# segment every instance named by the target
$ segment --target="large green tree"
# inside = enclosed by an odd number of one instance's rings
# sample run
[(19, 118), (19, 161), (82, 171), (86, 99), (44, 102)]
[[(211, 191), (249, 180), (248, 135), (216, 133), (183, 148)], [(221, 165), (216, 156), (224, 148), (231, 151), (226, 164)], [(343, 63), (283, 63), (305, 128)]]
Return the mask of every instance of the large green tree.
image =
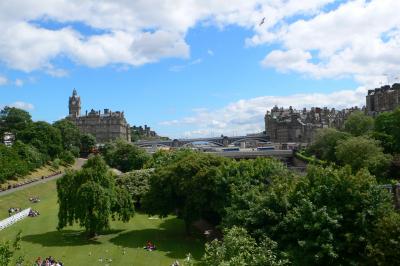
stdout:
[(142, 169), (143, 167), (150, 158), (146, 151), (132, 144), (120, 139), (109, 143), (104, 147), (102, 152), (106, 161), (110, 166), (115, 168), (123, 172), (129, 172), (127, 171)]
[(374, 126), (374, 120), (371, 116), (367, 116), (366, 114), (361, 111), (355, 111), (350, 114), (346, 120), (344, 124), (344, 127), (345, 131), (353, 135), (354, 136), (359, 136), (364, 135), (368, 133), (373, 130)]
[(123, 187), (128, 191), (135, 203), (135, 208), (140, 208), (142, 199), (148, 192), (150, 188), (149, 181), (154, 170), (155, 169), (144, 169), (140, 170), (136, 170), (122, 174), (116, 178), (116, 185)]
[(226, 159), (202, 153), (196, 153), (192, 152), (174, 162), (164, 167), (156, 169), (150, 180), (150, 189), (143, 199), (143, 204), (146, 211), (150, 214), (157, 214), (164, 217), (170, 214), (176, 214), (185, 221), (187, 233), (189, 233), (191, 224), (200, 218), (204, 218), (210, 221), (215, 222), (220, 220), (220, 214), (222, 211), (226, 193), (226, 183), (218, 173), (219, 167), (227, 161)]
[[(230, 227), (234, 225), (241, 226), (247, 229), (251, 235), (259, 239), (266, 236), (277, 242), (280, 250), (286, 252), (294, 265), (363, 265), (371, 263), (370, 250), (369, 246), (373, 243), (378, 225), (380, 221), (394, 212), (391, 196), (384, 190), (378, 186), (375, 178), (366, 171), (361, 171), (354, 175), (348, 168), (341, 169), (310, 167), (306, 176), (301, 176), (296, 179), (279, 179), (271, 183), (267, 191), (260, 191), (256, 188), (250, 189), (246, 192), (234, 197), (230, 207), (227, 211), (227, 215), (234, 213), (234, 218), (228, 216), (225, 220), (225, 226)], [(391, 224), (390, 228), (395, 228)]]
[(18, 140), (19, 139), (25, 143), (29, 143), (30, 144), (39, 150), (42, 154), (47, 155), (49, 159), (53, 159), (57, 157), (62, 151), (62, 143), (61, 134), (59, 130), (48, 123), (43, 121), (37, 121), (39, 122), (34, 122), (24, 130), (20, 132)]
[(92, 134), (86, 133), (84, 134), (82, 134), (80, 139), (81, 147), (80, 152), (86, 155), (87, 155), (90, 153), (95, 146), (96, 144), (96, 139)]
[(343, 140), (339, 141), (336, 150), (336, 156), (339, 163), (343, 165), (350, 165), (353, 170), (356, 171), (360, 170), (361, 168), (365, 168), (375, 175), (381, 177), (385, 176), (389, 166), (391, 162), (391, 156), (383, 153), (383, 148), (379, 144), (379, 142), (373, 139), (361, 136), (359, 137), (353, 137)]
[(62, 178), (57, 181), (57, 187), (59, 207), (58, 218), (59, 218), (58, 229), (61, 229), (68, 225), (76, 223), (85, 228), (90, 238), (103, 230), (109, 228), (109, 222), (110, 218), (117, 218), (127, 223), (134, 213), (134, 206), (130, 195), (124, 188), (115, 186), (115, 178), (108, 168), (101, 156), (97, 155), (90, 158), (80, 171), (72, 172), (67, 172)]
[(335, 129), (331, 128), (325, 128), (317, 131), (315, 139), (307, 151), (310, 153), (317, 156), (317, 158), (328, 161), (333, 162), (337, 161), (335, 153), (337, 144), (341, 140), (347, 139), (352, 136), (348, 133), (339, 131)]
[(72, 152), (75, 156), (79, 156), (79, 150), (81, 142), (81, 136), (80, 132), (78, 128), (75, 124), (70, 121), (66, 119), (62, 119), (53, 123), (53, 126), (59, 129), (61, 134), (62, 144), (64, 150), (68, 150)]
[(392, 112), (385, 112), (378, 115), (375, 120), (375, 131), (373, 135), (376, 139), (380, 140), (383, 146), (387, 152), (396, 153), (400, 153), (400, 108), (398, 108)]
[(31, 116), (27, 111), (19, 109), (14, 107), (10, 107), (6, 106), (0, 112), (0, 132), (1, 136), (2, 136), (4, 132), (11, 132), (15, 134), (16, 136), (21, 131), (25, 129), (32, 123)]
[(206, 243), (205, 249), (205, 253), (203, 257), (203, 261), (206, 265), (223, 266), (235, 266), (239, 265), (244, 266), (281, 266), (290, 264), (288, 260), (280, 258), (276, 242), (266, 237), (259, 243), (247, 233), (246, 229), (234, 227), (232, 229), (226, 230), (223, 241), (215, 240), (209, 243)]

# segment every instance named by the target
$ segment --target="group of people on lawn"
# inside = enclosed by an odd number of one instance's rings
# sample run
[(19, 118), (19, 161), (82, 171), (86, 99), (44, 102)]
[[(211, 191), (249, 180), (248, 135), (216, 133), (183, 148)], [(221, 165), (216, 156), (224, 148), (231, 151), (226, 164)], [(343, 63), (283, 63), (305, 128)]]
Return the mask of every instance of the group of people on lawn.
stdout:
[(40, 257), (37, 258), (35, 262), (34, 266), (63, 266), (63, 263), (60, 261), (55, 260), (52, 256), (46, 257), (48, 258), (43, 259)]
[[(21, 209), (23, 208), (16, 207), (18, 208), (12, 207), (8, 209), (8, 215), (10, 216), (14, 214), (14, 213), (18, 213), (23, 210)], [(31, 209), (28, 216), (31, 217), (35, 217), (41, 214), (38, 211), (34, 210)], [(40, 202), (40, 198), (38, 197), (29, 197), (29, 201), (32, 203), (36, 203)]]

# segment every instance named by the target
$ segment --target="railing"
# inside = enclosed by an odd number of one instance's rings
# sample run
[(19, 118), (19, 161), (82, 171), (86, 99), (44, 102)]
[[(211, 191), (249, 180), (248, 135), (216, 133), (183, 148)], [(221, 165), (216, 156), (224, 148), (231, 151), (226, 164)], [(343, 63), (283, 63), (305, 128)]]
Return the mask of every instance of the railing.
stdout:
[(1, 221), (0, 222), (0, 230), (2, 230), (15, 223), (25, 218), (29, 215), (31, 208), (27, 208), (29, 209), (26, 209), (5, 219)]

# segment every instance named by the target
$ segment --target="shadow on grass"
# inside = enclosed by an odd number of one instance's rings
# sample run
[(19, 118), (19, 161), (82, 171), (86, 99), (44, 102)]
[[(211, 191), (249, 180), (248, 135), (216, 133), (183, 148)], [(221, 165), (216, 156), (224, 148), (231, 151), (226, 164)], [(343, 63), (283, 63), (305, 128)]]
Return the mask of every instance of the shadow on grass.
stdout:
[(141, 249), (146, 245), (147, 241), (152, 241), (156, 246), (158, 251), (165, 252), (167, 257), (174, 258), (185, 258), (188, 253), (191, 253), (194, 259), (199, 260), (203, 253), (204, 242), (197, 238), (186, 235), (183, 223), (177, 219), (169, 219), (161, 223), (158, 229), (148, 228), (150, 229), (145, 229), (131, 230), (121, 234), (111, 239), (110, 242), (116, 245), (129, 248), (139, 248)]
[[(29, 242), (36, 244), (39, 244), (43, 246), (50, 247), (56, 246), (60, 247), (65, 246), (79, 246), (84, 245), (101, 244), (94, 239), (88, 239), (86, 234), (84, 231), (66, 230), (56, 231), (47, 232), (42, 234), (30, 235), (23, 236), (21, 240)], [(109, 230), (104, 233), (107, 234), (118, 233), (123, 230)]]

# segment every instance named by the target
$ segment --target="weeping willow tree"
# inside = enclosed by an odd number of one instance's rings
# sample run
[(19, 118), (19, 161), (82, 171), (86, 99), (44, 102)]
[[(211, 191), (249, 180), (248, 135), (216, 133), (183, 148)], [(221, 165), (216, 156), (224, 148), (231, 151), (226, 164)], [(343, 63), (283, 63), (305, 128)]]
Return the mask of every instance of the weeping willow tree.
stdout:
[(121, 220), (127, 223), (134, 214), (134, 204), (130, 195), (125, 189), (116, 186), (114, 177), (108, 168), (101, 156), (92, 156), (86, 163), (80, 171), (72, 171), (65, 174), (64, 177), (57, 181), (57, 186), (59, 209), (58, 218), (59, 218), (57, 230), (60, 230), (68, 225), (78, 224), (85, 229), (89, 237), (93, 237), (100, 232), (110, 227), (109, 222), (111, 218)]

